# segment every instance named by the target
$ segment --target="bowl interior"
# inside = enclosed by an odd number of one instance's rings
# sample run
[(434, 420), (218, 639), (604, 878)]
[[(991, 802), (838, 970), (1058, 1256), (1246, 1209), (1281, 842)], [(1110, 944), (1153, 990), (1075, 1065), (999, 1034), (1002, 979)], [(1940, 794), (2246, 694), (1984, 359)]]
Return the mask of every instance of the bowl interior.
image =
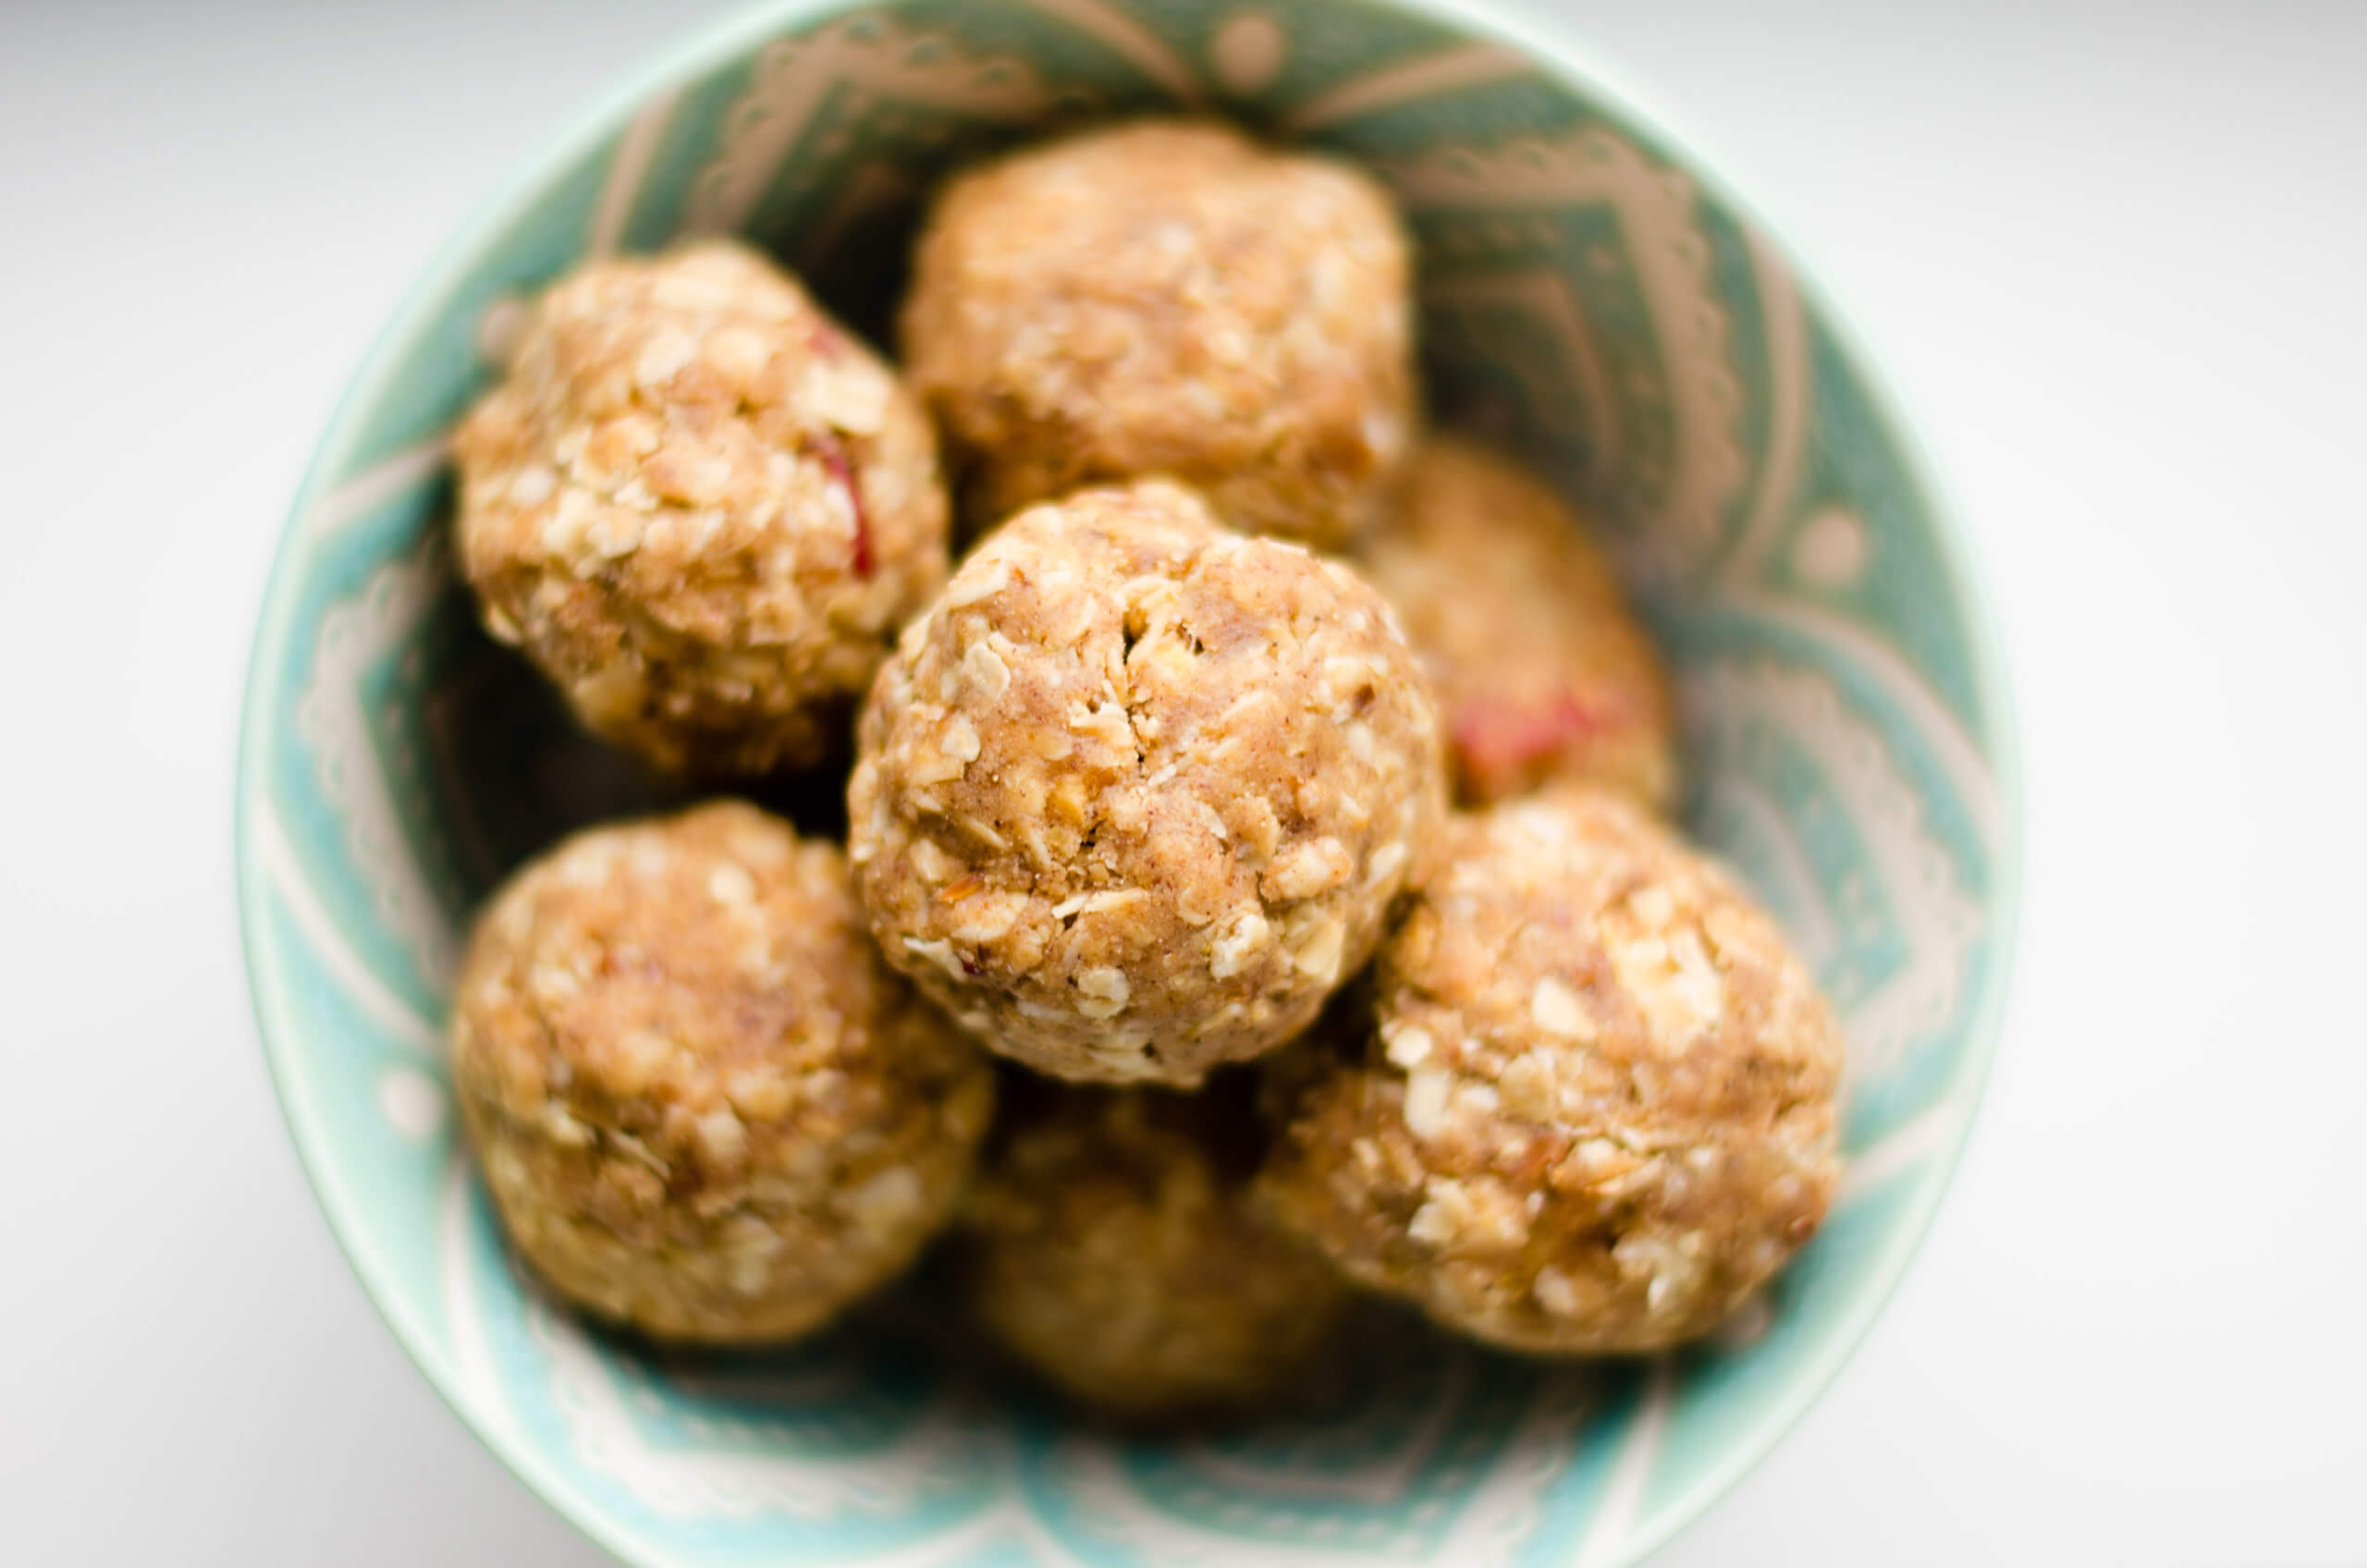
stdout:
[[(1964, 570), (1894, 419), (1778, 251), (1652, 129), (1545, 51), (1409, 6), (1323, 0), (912, 0), (845, 9), (788, 4), (731, 25), (593, 115), (442, 261), (381, 342), (325, 439), (282, 549), (254, 655), (239, 790), (241, 905), (257, 1005), (289, 1121), (333, 1224), (373, 1294), (421, 1366), (497, 1452), (595, 1537), (642, 1563), (1211, 1560), (1249, 1550), (1261, 1561), (1626, 1562), (1668, 1534), (1765, 1448), (1821, 1386), (1887, 1293), (1944, 1183), (1981, 1082), (2009, 939), (2012, 843), (2000, 713)], [(754, 235), (875, 335), (898, 286), (917, 201), (937, 169), (1064, 119), (1178, 105), (1215, 110), (1366, 162), (1401, 196), (1422, 243), (1427, 366), (1441, 418), (1507, 442), (1598, 511), (1679, 669), (1695, 784), (1689, 823), (1775, 907), (1846, 1013), (1853, 1055), (1846, 1190), (1830, 1223), (1765, 1303), (1715, 1346), (1650, 1366), (1554, 1371), (1443, 1342), (1395, 1318), (1372, 1324), (1371, 1378), (1291, 1422), (1175, 1444), (1131, 1443), (1086, 1431), (979, 1376), (914, 1300), (786, 1355), (738, 1360), (656, 1357), (592, 1336), (520, 1281), (456, 1145), (438, 1031), (465, 913), (503, 871), (569, 827), (656, 802), (652, 787), (572, 731), (532, 675), (479, 636), (447, 561), (444, 435), (484, 378), (479, 346), (528, 291), (586, 254), (723, 229)], [(778, 802), (811, 825), (830, 816), (827, 790)]]

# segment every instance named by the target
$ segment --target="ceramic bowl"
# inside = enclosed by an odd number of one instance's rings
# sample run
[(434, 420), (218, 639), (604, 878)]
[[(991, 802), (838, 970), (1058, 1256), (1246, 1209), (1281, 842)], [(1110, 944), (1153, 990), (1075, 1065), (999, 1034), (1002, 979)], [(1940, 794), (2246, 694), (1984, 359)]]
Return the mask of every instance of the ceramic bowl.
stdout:
[[(1419, 0), (903, 0), (852, 6), (790, 0), (740, 17), (658, 63), (536, 155), (416, 286), (330, 419), (277, 557), (251, 660), (237, 790), (239, 905), (263, 1040), (300, 1157), (355, 1270), (423, 1372), (499, 1457), (590, 1537), (648, 1568), (756, 1563), (1626, 1563), (1663, 1539), (1769, 1448), (1830, 1378), (1889, 1293), (1934, 1209), (1973, 1113), (1999, 1011), (2014, 919), (2015, 792), (1997, 654), (1946, 507), (1859, 349), (1765, 229), (1673, 135), (1535, 27)], [(1617, 554), (1678, 667), (1694, 784), (1687, 822), (1775, 908), (1845, 1013), (1852, 1055), (1845, 1187), (1829, 1223), (1762, 1304), (1711, 1347), (1650, 1365), (1549, 1370), (1404, 1329), (1351, 1391), (1291, 1422), (1162, 1445), (1087, 1431), (942, 1350), (910, 1301), (786, 1354), (737, 1359), (661, 1357), (595, 1336), (521, 1281), (458, 1145), (439, 1030), (465, 915), (504, 870), (567, 827), (649, 802), (645, 786), (569, 729), (533, 678), (479, 636), (449, 565), (447, 433), (487, 376), (480, 348), (528, 292), (586, 256), (720, 229), (756, 237), (875, 334), (898, 285), (917, 201), (940, 168), (1059, 121), (1183, 105), (1360, 160), (1400, 197), (1422, 247), (1427, 371), (1441, 420), (1493, 434), (1613, 520)]]

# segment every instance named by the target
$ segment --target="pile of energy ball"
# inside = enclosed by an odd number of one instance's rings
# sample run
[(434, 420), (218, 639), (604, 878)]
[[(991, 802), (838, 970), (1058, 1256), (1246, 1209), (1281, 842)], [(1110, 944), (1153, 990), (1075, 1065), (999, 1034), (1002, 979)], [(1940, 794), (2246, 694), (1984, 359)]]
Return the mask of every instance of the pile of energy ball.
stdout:
[(1200, 123), (1141, 122), (1075, 134), (961, 173), (933, 205), (901, 319), (901, 372), (844, 330), (766, 258), (727, 242), (589, 265), (550, 288), (459, 437), (460, 555), (486, 626), (558, 684), (585, 726), (665, 771), (714, 787), (823, 763), (854, 741), (843, 847), (735, 800), (578, 834), (511, 877), (478, 918), (451, 1015), (466, 1129), (515, 1247), (556, 1292), (603, 1320), (673, 1342), (748, 1345), (805, 1335), (889, 1281), (942, 1235), (963, 1309), (1011, 1355), (1088, 1407), (1139, 1419), (1242, 1411), (1279, 1398), (1327, 1354), (1359, 1288), (1412, 1301), (1449, 1330), (1554, 1355), (1645, 1353), (1707, 1333), (1750, 1296), (1817, 1228), (1834, 1187), (1840, 1040), (1828, 1008), (1767, 915), (1661, 821), (1677, 778), (1666, 675), (1578, 517), (1503, 459), (1421, 427), (1407, 238), (1385, 194), (1355, 169)]

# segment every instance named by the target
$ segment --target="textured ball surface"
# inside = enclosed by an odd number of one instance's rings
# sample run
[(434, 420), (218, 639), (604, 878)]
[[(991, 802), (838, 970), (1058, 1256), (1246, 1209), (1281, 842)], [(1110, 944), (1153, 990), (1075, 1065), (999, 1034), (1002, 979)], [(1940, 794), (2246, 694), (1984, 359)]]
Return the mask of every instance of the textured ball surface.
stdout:
[(1272, 1225), (1250, 1188), (1264, 1141), (1247, 1096), (1213, 1087), (1202, 1095), (1027, 1084), (1014, 1087), (963, 1222), (963, 1256), (974, 1313), (1008, 1352), (1074, 1400), (1103, 1412), (1142, 1420), (1247, 1412), (1286, 1398), (1320, 1359), (1350, 1297), (1344, 1278), (1312, 1248)]
[(970, 556), (880, 676), (864, 717), (850, 796), (850, 852), (874, 930), (889, 960), (991, 1047), (1039, 1071), (1070, 1079), (1194, 1084), (1209, 1067), (1265, 1052), (1307, 1026), (1335, 986), (1371, 953), (1391, 904), (1427, 864), (1444, 810), (1443, 741), (1427, 684), (1378, 594), (1350, 570), (1290, 545), (1222, 530), (1187, 490), (1159, 482), (1075, 494), (1017, 516)]
[(1457, 790), (1468, 802), (1484, 804), (1562, 780), (1613, 789), (1662, 814), (1674, 805), (1678, 778), (1672, 684), (1657, 648), (1623, 598), (1619, 583), (1584, 520), (1541, 484), (1501, 457), (1464, 441), (1440, 436), (1424, 443), (1409, 464), (1397, 502), (1360, 543), (1356, 560), (1398, 609), (1408, 635), (1434, 678), (1448, 725)]
[(588, 728), (670, 771), (740, 776), (814, 761), (828, 751), (902, 623), (944, 581), (949, 512), (929, 423), (888, 367), (761, 256), (734, 245), (709, 241), (663, 256), (593, 263), (557, 284), (533, 305), (502, 382), (478, 402), (459, 432), (460, 560), (491, 634), (520, 648), (560, 687)]
[(1834, 1113), (1844, 1048), (1828, 1007), (1772, 923), (1708, 863), (1632, 806), (1608, 794), (1558, 791), (1455, 819), (1445, 865), (1376, 960), (1368, 1030), (1351, 1031), (1346, 1050), (1300, 1083), (1262, 1189), (1280, 1217), (1367, 1283), (1411, 1299), (1445, 1325), (1521, 1350), (1589, 1354), (1651, 1352), (1708, 1332), (1764, 1282), (1819, 1226), (1836, 1179)]
[(966, 470), (967, 508), (980, 524), (1085, 484), (1164, 473), (1195, 484), (1232, 525), (1337, 547), (1365, 524), (1416, 423), (1410, 249), (1387, 195), (1359, 170), (1319, 157), (1270, 151), (1218, 124), (1151, 120), (1096, 130), (1015, 153), (956, 178), (938, 201), (920, 243), (899, 337), (915, 385), (939, 419)]
[(902, 1268), (948, 1216), (991, 1116), (991, 1066), (873, 955), (836, 846), (799, 840), (784, 823), (729, 802), (578, 835), (511, 877), (478, 919), (457, 989), (450, 1035), (463, 1121), (505, 1226), (522, 1254), (560, 1293), (607, 1320), (661, 1337), (719, 1344), (787, 1339), (812, 1329)]

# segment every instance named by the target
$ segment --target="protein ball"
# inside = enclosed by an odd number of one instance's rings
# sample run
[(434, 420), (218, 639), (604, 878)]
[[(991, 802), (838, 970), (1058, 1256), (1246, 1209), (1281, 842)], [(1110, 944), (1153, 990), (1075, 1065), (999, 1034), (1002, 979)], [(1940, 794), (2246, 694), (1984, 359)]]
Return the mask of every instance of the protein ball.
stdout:
[(1249, 1096), (1214, 1084), (1204, 1095), (1059, 1086), (1040, 1081), (1013, 1086), (963, 1222), (963, 1258), (973, 1313), (1015, 1358), (1082, 1404), (1136, 1421), (1236, 1413), (1275, 1403), (1320, 1361), (1350, 1296), (1343, 1279), (1329, 1262), (1263, 1215), (1250, 1186), (1264, 1144)]
[(1770, 921), (1706, 861), (1630, 804), (1604, 793), (1558, 790), (1454, 821), (1445, 866), (1380, 953), (1372, 978), (1372, 1030), (1301, 1090), (1260, 1186), (1276, 1214), (1364, 1281), (1413, 1300), (1443, 1324), (1518, 1350), (1582, 1354), (1651, 1352), (1708, 1332), (1776, 1271), (1818, 1227), (1835, 1184), (1835, 1101), (1844, 1049), (1830, 1011)]
[(1213, 1065), (1256, 1056), (1300, 1032), (1378, 941), (1387, 909), (1427, 863), (1444, 808), (1442, 739), (1429, 688), (1379, 595), (1350, 570), (1289, 544), (1227, 532), (1181, 486), (1153, 482), (1083, 492), (1019, 515), (972, 553), (882, 672), (863, 717), (849, 798), (851, 855), (874, 932), (892, 962), (994, 1050), (1063, 1079), (1194, 1084)]
[(1085, 484), (1165, 473), (1197, 486), (1230, 524), (1337, 547), (1377, 508), (1383, 482), (1404, 455), (1416, 420), (1409, 246), (1387, 195), (1359, 170), (1324, 158), (1269, 150), (1217, 124), (1147, 120), (1084, 133), (991, 163), (951, 181), (938, 202), (920, 241), (900, 336), (913, 379), (965, 463), (965, 502), (983, 522)]
[(840, 328), (796, 284), (752, 251), (709, 241), (663, 256), (593, 263), (560, 282), (535, 303), (501, 383), (476, 405), (458, 433), (460, 560), (491, 634), (519, 647), (561, 688), (587, 727), (670, 771), (740, 776), (813, 762), (828, 750), (904, 621), (943, 583), (950, 509), (926, 416), (880, 359)]
[(1618, 581), (1584, 520), (1550, 489), (1501, 457), (1461, 440), (1441, 437), (1421, 445), (1406, 470), (1398, 503), (1362, 542), (1359, 562), (1397, 607), (1410, 639), (1431, 670), (1447, 719), (1458, 792), (1467, 802), (1487, 803), (1563, 780), (1611, 788), (1662, 814), (1673, 805), (1678, 779), (1671, 682), (1657, 650), (1624, 599)]
[(450, 1030), (460, 1109), (499, 1215), (520, 1252), (559, 1293), (602, 1317), (663, 1338), (718, 1344), (784, 1340), (809, 1330), (902, 1268), (948, 1216), (991, 1117), (992, 1066), (875, 957), (836, 846), (799, 840), (785, 824), (741, 803), (578, 834), (511, 878), (480, 916), (459, 983)]

